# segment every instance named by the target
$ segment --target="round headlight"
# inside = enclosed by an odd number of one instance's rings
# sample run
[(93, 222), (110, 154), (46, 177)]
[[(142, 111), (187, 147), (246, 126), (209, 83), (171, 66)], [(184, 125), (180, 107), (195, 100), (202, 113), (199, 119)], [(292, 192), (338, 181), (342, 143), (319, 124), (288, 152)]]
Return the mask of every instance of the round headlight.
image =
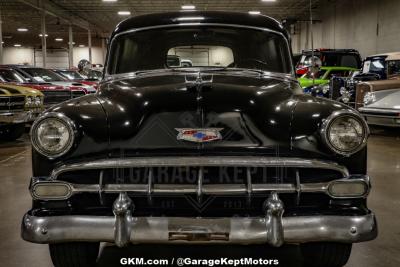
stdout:
[(336, 112), (324, 122), (322, 129), (322, 137), (327, 146), (336, 153), (343, 155), (348, 156), (357, 152), (363, 148), (366, 144), (369, 133), (368, 127), (365, 121), (359, 116), (352, 112)]
[(42, 98), (38, 96), (36, 96), (34, 100), (34, 106), (38, 107), (42, 105)]
[(75, 134), (75, 128), (73, 122), (68, 118), (61, 114), (53, 114), (49, 113), (40, 118), (33, 124), (31, 132), (32, 145), (38, 152), (46, 156), (51, 158), (58, 157), (64, 154), (69, 151), (72, 146), (74, 142)]
[(376, 96), (374, 92), (367, 92), (364, 96), (364, 97), (363, 101), (365, 105), (371, 104), (372, 103), (376, 101)]
[(29, 96), (27, 98), (26, 96), (25, 106), (30, 107), (32, 105), (33, 101), (33, 97)]
[(325, 94), (329, 92), (330, 88), (329, 84), (325, 84), (327, 85), (322, 86), (322, 90), (323, 94)]
[(341, 87), (339, 93), (340, 91), (341, 96), (342, 95), (348, 92), (348, 91), (345, 87)]

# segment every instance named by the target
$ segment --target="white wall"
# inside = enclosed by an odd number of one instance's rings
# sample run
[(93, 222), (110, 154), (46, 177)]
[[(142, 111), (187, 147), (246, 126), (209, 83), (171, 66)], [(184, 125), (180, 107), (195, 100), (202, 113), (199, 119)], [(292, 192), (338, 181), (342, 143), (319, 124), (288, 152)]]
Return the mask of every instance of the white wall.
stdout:
[[(400, 51), (400, 0), (376, 0), (372, 1), (358, 0), (333, 0), (335, 1), (321, 0), (321, 9), (315, 13), (322, 22), (314, 25), (314, 47), (335, 48), (354, 48), (360, 51), (363, 57), (376, 53)], [(295, 26), (302, 29), (297, 34), (292, 36), (293, 40), (293, 51), (298, 52), (304, 49), (311, 49), (310, 41), (306, 41), (308, 35), (307, 28), (299, 23)]]
[[(34, 52), (33, 48), (23, 48), (5, 47), (3, 54), (3, 60), (4, 64), (25, 64), (34, 65)], [(73, 63), (76, 67), (78, 63), (81, 59), (89, 59), (89, 54), (87, 46), (83, 48), (75, 47), (73, 51)], [(92, 63), (97, 64), (97, 63), (104, 64), (103, 53), (101, 47), (92, 47)], [(59, 67), (68, 68), (68, 61), (64, 61), (66, 66), (56, 65)], [(41, 60), (38, 60), (38, 66), (42, 66)]]
[(6, 64), (26, 64), (33, 65), (34, 63), (34, 56), (33, 49), (29, 48), (15, 48), (5, 47), (3, 50), (3, 63)]

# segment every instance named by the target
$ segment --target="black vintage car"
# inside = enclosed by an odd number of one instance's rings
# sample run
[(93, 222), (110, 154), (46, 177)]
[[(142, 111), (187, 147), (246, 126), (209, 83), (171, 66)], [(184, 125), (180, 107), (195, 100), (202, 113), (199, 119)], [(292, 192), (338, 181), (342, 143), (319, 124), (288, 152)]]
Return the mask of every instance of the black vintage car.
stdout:
[[(366, 173), (368, 126), (357, 112), (340, 103), (303, 94), (296, 79), (291, 59), (290, 38), (279, 22), (268, 17), (236, 13), (210, 12), (149, 14), (128, 19), (119, 24), (110, 38), (104, 78), (97, 93), (65, 102), (46, 111), (34, 124), (31, 132), (32, 142), (33, 177), (29, 188), (33, 199), (33, 205), (22, 220), (22, 237), (29, 242), (49, 244), (51, 257), (56, 266), (94, 266), (101, 242), (111, 242), (120, 247), (133, 243), (236, 244), (264, 244), (278, 247), (285, 243), (300, 244), (306, 266), (342, 266), (347, 262), (353, 243), (373, 240), (377, 234), (375, 216), (367, 207), (367, 197), (370, 190), (370, 179)], [(192, 67), (171, 66), (167, 64), (168, 55), (176, 55), (191, 61)]]

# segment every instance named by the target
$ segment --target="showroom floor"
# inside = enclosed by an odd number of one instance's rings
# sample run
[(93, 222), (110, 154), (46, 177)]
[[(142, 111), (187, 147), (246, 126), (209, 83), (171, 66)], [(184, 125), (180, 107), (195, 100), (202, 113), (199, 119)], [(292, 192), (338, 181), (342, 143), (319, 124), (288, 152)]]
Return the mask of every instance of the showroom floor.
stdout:
[[(398, 226), (398, 219), (400, 215), (400, 131), (375, 129), (369, 143), (369, 173), (372, 178), (373, 190), (369, 199), (369, 207), (376, 212), (379, 225), (379, 238), (371, 242), (354, 245), (352, 255), (347, 267), (400, 266), (400, 259), (398, 255), (400, 248), (400, 230)], [(24, 212), (30, 208), (30, 196), (27, 189), (31, 173), (30, 150), (29, 138), (25, 136), (23, 140), (12, 143), (0, 143), (0, 181), (2, 185), (0, 189), (0, 265), (9, 267), (18, 266), (36, 266), (43, 267), (52, 266), (46, 245), (40, 245), (24, 242), (20, 237), (20, 222)], [(224, 246), (210, 247), (203, 246), (199, 248), (175, 246), (152, 246), (133, 247), (121, 250), (111, 246), (104, 247), (100, 257), (99, 266), (117, 266), (121, 257), (130, 257), (141, 256), (147, 258), (153, 258), (156, 250), (158, 258), (166, 258), (190, 256), (205, 257), (205, 255), (215, 258), (223, 256), (228, 257), (251, 257), (278, 258), (281, 262), (281, 266), (299, 266), (301, 259), (296, 246), (289, 246), (284, 249), (271, 249), (264, 246), (253, 246), (249, 247), (237, 246), (228, 249)]]

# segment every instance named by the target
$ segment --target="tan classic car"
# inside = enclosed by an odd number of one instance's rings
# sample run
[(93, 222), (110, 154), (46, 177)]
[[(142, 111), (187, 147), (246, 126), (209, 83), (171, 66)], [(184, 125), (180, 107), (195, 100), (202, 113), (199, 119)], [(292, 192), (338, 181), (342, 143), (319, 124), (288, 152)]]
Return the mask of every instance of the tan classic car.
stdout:
[(6, 140), (11, 141), (19, 138), (24, 133), (25, 125), (26, 123), (33, 122), (36, 117), (43, 111), (43, 94), (38, 90), (26, 87), (1, 83), (0, 84), (0, 140)]

